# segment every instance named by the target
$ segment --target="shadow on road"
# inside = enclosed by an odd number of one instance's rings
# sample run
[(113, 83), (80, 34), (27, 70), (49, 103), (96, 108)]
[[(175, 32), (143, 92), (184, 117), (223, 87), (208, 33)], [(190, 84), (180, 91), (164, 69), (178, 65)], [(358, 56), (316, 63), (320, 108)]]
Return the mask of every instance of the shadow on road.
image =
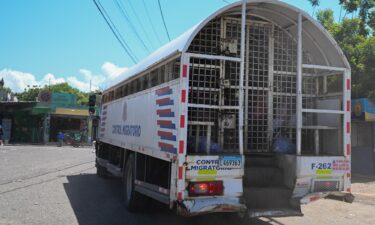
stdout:
[(370, 183), (375, 181), (375, 176), (358, 174), (353, 174), (351, 181), (353, 184), (356, 183)]
[[(90, 174), (67, 176), (68, 183), (64, 184), (64, 188), (69, 199), (77, 220), (80, 225), (106, 225), (125, 224), (129, 225), (133, 224), (142, 225), (164, 225), (169, 224), (204, 225), (211, 224), (220, 225), (228, 224), (232, 225), (249, 224), (254, 224), (265, 225), (270, 223), (259, 220), (240, 219), (236, 215), (220, 214), (213, 214), (188, 218), (177, 216), (174, 211), (169, 210), (167, 206), (153, 201), (150, 212), (144, 213), (139, 213), (135, 214), (127, 212), (121, 201), (121, 183), (117, 180), (98, 178), (96, 175)], [(273, 220), (266, 220), (275, 224), (280, 224)]]

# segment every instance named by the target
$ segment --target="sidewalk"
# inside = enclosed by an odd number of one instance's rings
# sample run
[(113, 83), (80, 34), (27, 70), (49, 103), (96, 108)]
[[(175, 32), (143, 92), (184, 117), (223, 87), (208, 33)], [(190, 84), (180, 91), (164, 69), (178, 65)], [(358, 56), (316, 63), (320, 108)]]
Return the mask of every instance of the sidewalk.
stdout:
[[(58, 146), (58, 143), (56, 142), (50, 142), (45, 144), (41, 143), (11, 143), (1, 146), (0, 147), (0, 148), (6, 146), (37, 146), (56, 147)], [(94, 144), (87, 143), (83, 143), (79, 145), (81, 146), (79, 147), (83, 147), (88, 148), (94, 147)], [(69, 144), (64, 143), (63, 146), (64, 147), (68, 147), (73, 145)]]

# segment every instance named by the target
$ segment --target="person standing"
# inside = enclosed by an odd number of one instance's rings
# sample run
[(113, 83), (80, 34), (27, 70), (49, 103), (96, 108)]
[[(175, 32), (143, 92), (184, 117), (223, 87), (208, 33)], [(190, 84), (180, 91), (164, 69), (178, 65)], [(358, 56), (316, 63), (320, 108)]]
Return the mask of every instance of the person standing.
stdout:
[(57, 135), (58, 143), (58, 147), (62, 147), (64, 138), (64, 133), (60, 131)]

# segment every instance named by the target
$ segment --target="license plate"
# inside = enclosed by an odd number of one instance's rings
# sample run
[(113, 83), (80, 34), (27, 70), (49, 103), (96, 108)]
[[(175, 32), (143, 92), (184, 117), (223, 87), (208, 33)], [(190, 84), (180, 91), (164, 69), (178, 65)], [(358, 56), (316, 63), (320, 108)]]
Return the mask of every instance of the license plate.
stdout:
[(221, 156), (219, 159), (219, 168), (237, 169), (242, 168), (242, 157), (240, 156)]

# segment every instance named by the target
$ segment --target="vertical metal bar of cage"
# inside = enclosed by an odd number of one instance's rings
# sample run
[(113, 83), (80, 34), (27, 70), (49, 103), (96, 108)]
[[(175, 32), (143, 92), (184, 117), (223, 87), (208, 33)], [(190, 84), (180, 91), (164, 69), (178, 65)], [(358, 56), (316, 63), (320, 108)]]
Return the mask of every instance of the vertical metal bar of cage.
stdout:
[(273, 129), (274, 131), (273, 122), (273, 118), (274, 114), (273, 105), (274, 91), (273, 93), (274, 73), (274, 25), (272, 24), (269, 36), (268, 51), (268, 90), (269, 88), (268, 95), (268, 119), (267, 117), (268, 123), (268, 133), (268, 144), (269, 146), (271, 141), (272, 143), (273, 137)]
[(248, 141), (249, 131), (248, 127), (249, 123), (248, 124), (249, 110), (249, 64), (250, 58), (249, 60), (250, 46), (250, 22), (246, 30), (246, 51), (245, 76), (245, 110), (244, 108), (245, 112), (244, 118), (245, 116), (244, 123), (244, 150), (247, 151), (248, 151)]
[(246, 17), (246, 0), (243, 0), (242, 5), (242, 9), (241, 30), (241, 57), (240, 70), (239, 91), (239, 141), (239, 147), (240, 153), (242, 156), (243, 152), (243, 134), (244, 114), (243, 102), (244, 98), (244, 82), (245, 54), (245, 37)]
[[(344, 111), (344, 115), (343, 124), (344, 122), (343, 131), (343, 137), (344, 135), (343, 142), (344, 146), (343, 147), (345, 159), (346, 158), (350, 163), (351, 159), (351, 73), (350, 69), (346, 69), (344, 72), (343, 81), (343, 98), (344, 102), (343, 107)], [(351, 176), (350, 172), (345, 176), (344, 177), (345, 180), (344, 185), (344, 191), (349, 192), (351, 192), (351, 182), (350, 178)]]
[(350, 157), (351, 153), (350, 149), (351, 141), (350, 134), (351, 136), (351, 74), (350, 70), (346, 69), (344, 72), (343, 79), (343, 100), (344, 104), (342, 104), (344, 113), (343, 124), (343, 148), (345, 152), (344, 153), (345, 156)]
[[(177, 176), (176, 191), (170, 193), (177, 194), (177, 196), (169, 196), (173, 199), (177, 199), (179, 202), (185, 198), (185, 163), (185, 159), (187, 151), (187, 132), (188, 112), (189, 80), (190, 60), (190, 56), (184, 52), (181, 56), (180, 71), (179, 109), (178, 117), (178, 121), (179, 126), (178, 131), (178, 148), (176, 153), (177, 155), (177, 164), (175, 173), (172, 177)], [(174, 184), (175, 180), (171, 180), (171, 184)], [(186, 96), (183, 99), (182, 96)]]
[[(218, 105), (220, 106), (224, 106), (224, 91), (221, 87), (223, 80), (224, 82), (225, 76), (224, 77), (225, 69), (225, 62), (224, 60), (220, 60), (220, 76), (219, 80), (220, 84), (219, 93), (219, 101)], [(221, 120), (218, 122), (219, 128), (219, 145), (222, 147), (220, 148), (224, 148), (224, 127), (223, 120)], [(227, 38), (226, 37), (226, 23), (223, 17), (221, 18), (220, 29), (220, 37), (223, 39)], [(222, 113), (222, 111), (219, 111), (219, 113)]]
[(298, 18), (297, 40), (297, 65), (296, 70), (297, 74), (297, 82), (296, 87), (297, 85), (296, 94), (297, 98), (296, 99), (296, 119), (297, 117), (296, 126), (297, 124), (296, 131), (296, 151), (297, 155), (301, 155), (301, 144), (302, 122), (303, 124), (302, 117), (302, 15), (303, 14), (299, 13)]

